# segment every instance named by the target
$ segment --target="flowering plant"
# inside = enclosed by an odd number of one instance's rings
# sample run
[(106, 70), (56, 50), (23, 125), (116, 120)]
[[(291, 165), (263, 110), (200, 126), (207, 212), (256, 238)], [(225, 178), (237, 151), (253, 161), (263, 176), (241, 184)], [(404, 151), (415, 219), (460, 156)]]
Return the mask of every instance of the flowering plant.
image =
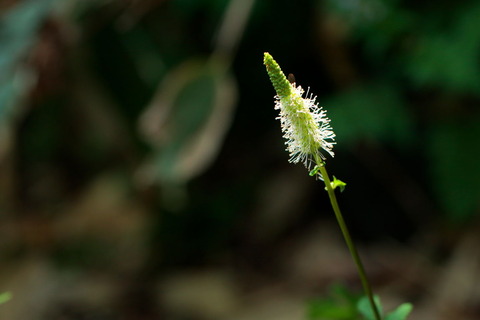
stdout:
[[(382, 320), (382, 309), (378, 298), (374, 296), (361, 260), (350, 234), (339, 207), (334, 190), (339, 187), (342, 192), (345, 187), (345, 183), (335, 178), (331, 182), (325, 167), (326, 158), (323, 154), (322, 150), (334, 157), (333, 149), (335, 134), (326, 115), (326, 111), (317, 104), (314, 94), (304, 94), (304, 90), (293, 81), (288, 80), (278, 64), (269, 53), (264, 53), (264, 64), (270, 79), (276, 92), (275, 101), (275, 109), (279, 109), (279, 115), (283, 136), (286, 140), (286, 149), (290, 154), (290, 162), (296, 163), (301, 162), (310, 170), (312, 164), (316, 165), (310, 172), (310, 176), (316, 176), (323, 180), (330, 199), (331, 204), (346, 243), (354, 261), (367, 298), (361, 300), (358, 307), (360, 313), (369, 320)], [(405, 320), (412, 308), (411, 304), (405, 303), (386, 316), (384, 320)]]

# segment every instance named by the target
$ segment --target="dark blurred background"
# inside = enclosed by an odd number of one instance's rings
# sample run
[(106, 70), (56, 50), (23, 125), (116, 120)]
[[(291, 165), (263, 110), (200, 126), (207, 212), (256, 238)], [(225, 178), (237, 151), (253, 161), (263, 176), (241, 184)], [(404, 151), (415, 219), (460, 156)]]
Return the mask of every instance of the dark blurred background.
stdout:
[(197, 320), (324, 319), (311, 313), (311, 300), (323, 301), (332, 285), (341, 285), (354, 294), (361, 294), (361, 287), (321, 183), (314, 180), (302, 166), (289, 164), (273, 100), (274, 93), (262, 64), (263, 52), (269, 51), (287, 73), (294, 73), (298, 84), (310, 89), (327, 111), (337, 136), (336, 158), (327, 160), (329, 172), (348, 184), (338, 199), (359, 248), (374, 287), (388, 310), (406, 300), (416, 305), (410, 320), (480, 319), (480, 254), (479, 249), (480, 170), (478, 166), (480, 139), (480, 1), (326, 0), (0, 0), (0, 292), (10, 292), (13, 298), (0, 306), (1, 320), (145, 319)]

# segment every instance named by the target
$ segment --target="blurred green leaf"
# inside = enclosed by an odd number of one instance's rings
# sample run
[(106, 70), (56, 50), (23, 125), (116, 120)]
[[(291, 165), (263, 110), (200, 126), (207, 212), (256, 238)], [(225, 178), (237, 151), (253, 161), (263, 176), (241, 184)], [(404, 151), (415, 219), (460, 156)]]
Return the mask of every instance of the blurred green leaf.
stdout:
[(0, 304), (2, 304), (9, 301), (12, 297), (12, 294), (9, 292), (5, 292), (1, 294), (0, 295)]
[(143, 117), (142, 127), (149, 140), (156, 148), (155, 163), (156, 178), (164, 184), (182, 184), (203, 170), (217, 152), (226, 131), (229, 127), (236, 97), (236, 86), (229, 74), (222, 71), (203, 61), (190, 60), (178, 67), (167, 75)]
[[(358, 302), (357, 307), (359, 312), (368, 320), (376, 320), (372, 307), (369, 300), (366, 296), (363, 296)], [(380, 299), (376, 296), (375, 295), (374, 300), (375, 304), (381, 316), (383, 313), (383, 307), (382, 307)]]
[(309, 302), (308, 307), (307, 320), (353, 320), (358, 319), (356, 304), (358, 300), (358, 296), (351, 294), (343, 285), (336, 285), (331, 288), (330, 296), (323, 298), (314, 300)]
[(207, 120), (209, 115), (213, 110), (216, 85), (214, 75), (210, 73), (206, 69), (197, 73), (192, 73), (190, 78), (183, 83), (178, 82), (178, 90), (172, 102), (171, 109), (171, 113), (169, 117), (170, 126), (170, 140), (165, 144), (160, 153), (159, 170), (163, 180), (175, 180), (175, 174), (178, 172), (174, 169), (180, 160), (182, 149), (186, 147), (191, 139), (195, 138), (200, 131), (202, 126)]
[(350, 308), (350, 306), (340, 305), (336, 302), (331, 300), (320, 300), (312, 303), (310, 307), (309, 315), (308, 319), (312, 320), (317, 319), (336, 319), (340, 320), (345, 319), (352, 319), (355, 315), (354, 309)]
[(0, 122), (7, 115), (13, 105), (22, 93), (24, 89), (31, 81), (31, 76), (19, 67), (20, 62), (27, 54), (29, 49), (33, 44), (37, 35), (37, 30), (43, 20), (49, 12), (55, 0), (27, 0), (20, 2), (11, 9), (0, 16), (0, 41), (1, 45), (0, 56)]
[(409, 303), (403, 303), (393, 311), (386, 316), (384, 320), (406, 320), (413, 308), (413, 305)]
[[(398, 307), (394, 310), (386, 315), (385, 314), (384, 320), (406, 320), (413, 308), (412, 304), (408, 303), (403, 303)], [(365, 296), (360, 299), (357, 306), (360, 313), (364, 316), (366, 320), (376, 320), (375, 316), (368, 298)], [(376, 305), (380, 313), (383, 314), (383, 308), (379, 297), (375, 296), (374, 299)]]

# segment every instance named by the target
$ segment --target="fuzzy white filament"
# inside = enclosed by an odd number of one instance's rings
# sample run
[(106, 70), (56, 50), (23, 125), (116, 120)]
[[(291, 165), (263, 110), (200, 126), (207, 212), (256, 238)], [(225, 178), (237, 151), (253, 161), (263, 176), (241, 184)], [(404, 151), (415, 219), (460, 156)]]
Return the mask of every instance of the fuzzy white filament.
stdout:
[(280, 119), (283, 136), (286, 140), (286, 149), (290, 155), (290, 162), (295, 163), (302, 162), (309, 170), (313, 162), (314, 154), (318, 153), (322, 159), (326, 159), (320, 151), (322, 149), (329, 153), (333, 158), (334, 154), (333, 149), (335, 135), (330, 125), (330, 120), (326, 115), (326, 111), (319, 107), (315, 100), (317, 98), (312, 95), (303, 97), (304, 91), (301, 87), (290, 84), (293, 87), (289, 95), (281, 97), (277, 95), (275, 106), (280, 112), (278, 119)]

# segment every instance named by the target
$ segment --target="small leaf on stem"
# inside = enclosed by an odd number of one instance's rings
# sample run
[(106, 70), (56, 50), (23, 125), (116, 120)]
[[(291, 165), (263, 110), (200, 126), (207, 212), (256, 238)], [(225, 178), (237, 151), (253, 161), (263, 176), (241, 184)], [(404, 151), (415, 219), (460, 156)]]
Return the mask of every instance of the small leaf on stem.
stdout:
[[(333, 181), (330, 182), (330, 184), (333, 190), (334, 190), (338, 187), (340, 189), (340, 193), (341, 192), (345, 191), (346, 183), (338, 179), (334, 176), (333, 177)], [(318, 169), (316, 166), (310, 173), (311, 176), (318, 172)], [(315, 171), (315, 173), (311, 173)], [(326, 186), (325, 189), (326, 190), (327, 190)], [(314, 170), (316, 170), (317, 168), (317, 171)]]

